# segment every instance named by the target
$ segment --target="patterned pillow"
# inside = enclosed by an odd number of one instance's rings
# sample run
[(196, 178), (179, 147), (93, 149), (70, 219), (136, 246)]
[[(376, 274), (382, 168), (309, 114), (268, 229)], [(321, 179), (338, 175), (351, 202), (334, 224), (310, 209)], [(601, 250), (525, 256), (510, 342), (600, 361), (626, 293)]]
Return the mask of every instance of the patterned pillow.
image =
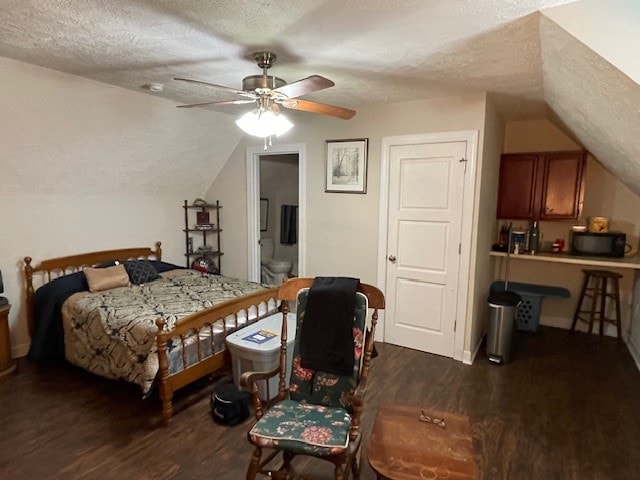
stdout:
[(157, 270), (154, 267), (148, 260), (138, 260), (134, 261), (127, 261), (123, 262), (125, 268), (129, 276), (131, 283), (138, 285), (152, 281), (160, 277)]
[(121, 264), (106, 268), (94, 268), (88, 267), (83, 270), (89, 287), (89, 292), (96, 292), (129, 285), (129, 278), (126, 270)]

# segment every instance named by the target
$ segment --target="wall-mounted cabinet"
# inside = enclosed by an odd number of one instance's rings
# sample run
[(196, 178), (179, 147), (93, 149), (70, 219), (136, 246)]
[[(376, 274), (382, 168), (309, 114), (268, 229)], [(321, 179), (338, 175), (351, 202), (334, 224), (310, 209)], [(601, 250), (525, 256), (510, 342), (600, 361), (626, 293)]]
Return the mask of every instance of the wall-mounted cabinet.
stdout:
[(586, 152), (581, 151), (502, 154), (501, 161), (497, 215), (497, 219), (546, 220), (569, 220), (578, 218), (582, 207), (584, 191), (584, 176)]

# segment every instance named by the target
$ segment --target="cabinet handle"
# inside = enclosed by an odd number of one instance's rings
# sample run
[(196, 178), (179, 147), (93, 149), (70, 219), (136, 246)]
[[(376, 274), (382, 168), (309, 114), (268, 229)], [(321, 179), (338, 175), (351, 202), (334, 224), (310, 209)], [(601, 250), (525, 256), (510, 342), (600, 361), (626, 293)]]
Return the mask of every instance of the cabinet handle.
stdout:
[(394, 262), (396, 261), (396, 256), (394, 255), (390, 255), (388, 258), (389, 261)]

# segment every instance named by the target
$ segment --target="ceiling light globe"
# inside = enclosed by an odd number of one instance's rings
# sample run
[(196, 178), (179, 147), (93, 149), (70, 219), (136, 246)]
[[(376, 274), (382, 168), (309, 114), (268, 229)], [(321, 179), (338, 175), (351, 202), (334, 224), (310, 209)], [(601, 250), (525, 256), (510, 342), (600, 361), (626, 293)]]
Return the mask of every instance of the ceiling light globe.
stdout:
[(269, 109), (256, 109), (243, 115), (240, 119), (236, 120), (237, 126), (250, 135), (261, 138), (265, 138), (274, 135), (279, 136), (285, 133), (291, 129), (293, 125), (284, 115), (276, 113)]

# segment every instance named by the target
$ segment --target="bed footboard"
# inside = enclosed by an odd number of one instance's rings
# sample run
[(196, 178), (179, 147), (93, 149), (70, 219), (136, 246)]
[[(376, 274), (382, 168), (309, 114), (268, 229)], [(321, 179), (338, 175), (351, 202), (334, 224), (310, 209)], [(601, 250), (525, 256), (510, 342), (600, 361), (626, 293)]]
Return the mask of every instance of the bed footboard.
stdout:
[(162, 406), (162, 416), (163, 424), (167, 424), (173, 415), (173, 394), (178, 389), (228, 365), (226, 349), (224, 340), (228, 334), (242, 327), (274, 313), (278, 310), (277, 294), (279, 288), (271, 288), (237, 298), (193, 314), (180, 320), (171, 331), (164, 331), (166, 321), (163, 317), (156, 319), (157, 331), (157, 345), (159, 369), (157, 380)]

